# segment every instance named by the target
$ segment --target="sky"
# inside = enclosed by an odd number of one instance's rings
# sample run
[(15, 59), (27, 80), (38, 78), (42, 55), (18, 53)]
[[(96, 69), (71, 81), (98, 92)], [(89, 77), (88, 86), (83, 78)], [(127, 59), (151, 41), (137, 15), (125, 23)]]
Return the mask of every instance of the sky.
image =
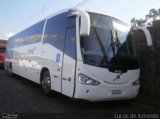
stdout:
[(56, 12), (60, 10), (68, 8), (72, 8), (76, 6), (80, 3), (84, 1), (86, 1), (85, 3), (77, 7), (80, 9), (87, 10), (91, 10), (103, 12), (117, 17), (129, 23), (130, 23), (130, 20), (134, 17), (138, 19), (142, 18), (143, 19), (144, 19), (146, 14), (148, 14), (149, 10), (153, 8), (157, 9), (160, 8), (160, 0), (0, 0), (0, 39), (7, 39), (14, 34), (15, 34), (35, 23)]

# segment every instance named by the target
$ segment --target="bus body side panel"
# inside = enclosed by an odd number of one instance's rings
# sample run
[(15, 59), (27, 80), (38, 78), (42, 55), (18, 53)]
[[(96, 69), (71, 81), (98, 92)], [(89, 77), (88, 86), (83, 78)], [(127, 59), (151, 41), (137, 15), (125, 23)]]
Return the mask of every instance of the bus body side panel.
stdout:
[(9, 71), (11, 59), (13, 59), (13, 55), (14, 41), (14, 37), (11, 37), (8, 41), (7, 43), (6, 50), (5, 64), (5, 70)]
[(12, 38), (11, 37), (12, 45), (9, 49), (8, 48), (9, 52), (7, 51), (8, 58), (6, 59), (11, 59), (10, 61), (12, 65), (12, 72), (28, 79), (37, 83), (39, 83), (41, 64), (40, 65), (41, 49), (42, 45), (41, 44), (42, 33), (45, 21), (46, 20), (43, 20), (32, 26), (17, 34)]
[(13, 52), (14, 58), (14, 60), (12, 65), (13, 67), (13, 72), (28, 79), (37, 83), (39, 83), (41, 64), (40, 65), (41, 60), (40, 62), (41, 46), (41, 42), (33, 44), (32, 44), (20, 47), (14, 48), (14, 54)]

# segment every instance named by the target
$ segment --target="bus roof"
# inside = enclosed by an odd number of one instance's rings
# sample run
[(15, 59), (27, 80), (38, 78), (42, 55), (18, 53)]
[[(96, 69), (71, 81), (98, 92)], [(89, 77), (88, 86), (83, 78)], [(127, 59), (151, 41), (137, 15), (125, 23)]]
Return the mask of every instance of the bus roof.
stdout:
[(71, 10), (83, 11), (86, 12), (95, 13), (108, 16), (119, 20), (127, 24), (129, 24), (123, 20), (112, 15), (110, 15), (104, 12), (95, 11), (91, 10), (85, 10), (74, 8), (67, 8), (62, 10), (61, 10), (54, 13), (50, 15), (49, 15), (43, 19), (25, 28), (21, 30), (11, 37), (9, 39), (13, 38), (14, 36), (26, 29), (42, 21), (53, 17), (59, 14), (65, 12), (69, 12), (67, 11)]

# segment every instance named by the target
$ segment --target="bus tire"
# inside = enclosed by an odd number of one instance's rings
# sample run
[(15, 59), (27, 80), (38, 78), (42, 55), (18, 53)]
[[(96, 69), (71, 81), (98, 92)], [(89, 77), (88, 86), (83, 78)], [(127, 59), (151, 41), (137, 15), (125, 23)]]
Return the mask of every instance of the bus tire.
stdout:
[(8, 71), (10, 76), (13, 77), (14, 75), (12, 71), (12, 64), (10, 62), (9, 70)]
[(50, 74), (48, 70), (44, 70), (42, 74), (41, 83), (42, 91), (43, 91), (45, 95), (50, 95), (51, 93), (51, 81)]

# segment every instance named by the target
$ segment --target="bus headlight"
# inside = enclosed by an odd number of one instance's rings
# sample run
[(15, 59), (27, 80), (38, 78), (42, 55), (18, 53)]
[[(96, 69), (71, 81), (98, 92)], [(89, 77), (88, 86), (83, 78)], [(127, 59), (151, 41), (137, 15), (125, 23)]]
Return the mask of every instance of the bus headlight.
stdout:
[(140, 84), (139, 80), (137, 80), (133, 82), (132, 85), (135, 86)]
[(79, 77), (79, 82), (82, 84), (88, 85), (92, 85), (96, 86), (100, 85), (100, 82), (97, 81), (86, 76), (82, 74), (80, 74)]

